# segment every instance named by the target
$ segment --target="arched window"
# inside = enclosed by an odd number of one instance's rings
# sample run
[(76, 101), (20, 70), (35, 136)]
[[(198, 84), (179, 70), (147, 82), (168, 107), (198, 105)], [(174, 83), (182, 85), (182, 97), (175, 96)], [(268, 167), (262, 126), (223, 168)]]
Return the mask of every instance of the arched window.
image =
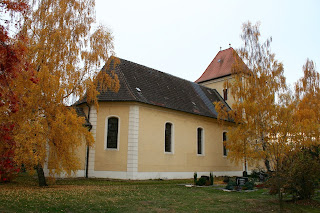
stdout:
[(110, 117), (108, 118), (107, 129), (107, 135), (106, 148), (109, 149), (118, 149), (118, 137), (119, 123), (119, 119), (116, 117)]
[(203, 135), (203, 130), (202, 128), (198, 128), (197, 131), (197, 154), (202, 155), (204, 154), (204, 149), (203, 144), (204, 140)]
[(165, 152), (170, 152), (171, 154), (172, 150), (172, 124), (170, 123), (166, 123), (165, 126)]

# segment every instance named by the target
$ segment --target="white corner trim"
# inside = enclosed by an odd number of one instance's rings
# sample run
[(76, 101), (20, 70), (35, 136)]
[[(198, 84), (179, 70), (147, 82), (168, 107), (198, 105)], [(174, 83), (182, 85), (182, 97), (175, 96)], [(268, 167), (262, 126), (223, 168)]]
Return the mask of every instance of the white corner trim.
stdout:
[[(136, 179), (137, 177), (136, 178), (138, 171), (138, 148), (139, 128), (139, 106), (135, 105), (131, 105), (129, 109), (129, 122), (128, 141), (128, 145), (127, 162), (127, 166), (126, 179)], [(123, 176), (125, 175), (121, 175), (119, 176)]]
[[(91, 122), (92, 127), (91, 132), (95, 142), (96, 142), (96, 138), (97, 122), (97, 111), (94, 105), (91, 105), (89, 119), (90, 124)], [(92, 148), (91, 146), (89, 149), (88, 170), (88, 177), (94, 177), (94, 171), (95, 153), (95, 143)]]

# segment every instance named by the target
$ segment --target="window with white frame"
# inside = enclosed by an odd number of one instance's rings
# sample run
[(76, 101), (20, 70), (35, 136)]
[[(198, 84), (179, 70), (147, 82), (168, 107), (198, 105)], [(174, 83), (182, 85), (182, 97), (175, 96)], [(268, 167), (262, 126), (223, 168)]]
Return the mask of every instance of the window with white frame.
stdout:
[(197, 154), (199, 155), (203, 155), (204, 153), (204, 144), (203, 129), (201, 128), (197, 128)]
[(172, 124), (168, 122), (165, 125), (165, 152), (170, 153), (172, 153), (173, 150), (172, 149)]
[(119, 123), (119, 118), (112, 116), (113, 117), (109, 117), (107, 121), (107, 135), (106, 148), (109, 149), (118, 149), (118, 141)]

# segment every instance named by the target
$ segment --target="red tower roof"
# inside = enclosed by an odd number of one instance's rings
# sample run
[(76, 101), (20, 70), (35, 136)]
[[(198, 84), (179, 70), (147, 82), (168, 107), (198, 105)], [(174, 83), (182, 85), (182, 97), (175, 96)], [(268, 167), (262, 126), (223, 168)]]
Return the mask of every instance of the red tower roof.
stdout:
[(225, 76), (231, 75), (232, 69), (233, 64), (235, 63), (236, 57), (239, 57), (236, 52), (232, 47), (229, 48), (218, 52), (218, 53), (201, 76), (201, 77), (194, 82), (199, 83), (210, 80)]

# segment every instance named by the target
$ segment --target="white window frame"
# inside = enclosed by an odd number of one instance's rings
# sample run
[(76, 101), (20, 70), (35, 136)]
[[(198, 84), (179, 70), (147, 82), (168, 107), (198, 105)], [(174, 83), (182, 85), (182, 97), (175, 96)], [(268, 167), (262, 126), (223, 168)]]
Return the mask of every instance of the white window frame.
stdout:
[[(166, 121), (164, 125), (164, 132), (163, 130), (164, 136), (164, 141), (163, 139), (164, 143), (164, 153), (167, 154), (174, 154), (174, 126), (173, 122), (169, 121)], [(166, 124), (169, 123), (171, 124), (171, 152), (166, 152), (165, 147), (165, 136)]]
[[(205, 156), (205, 132), (203, 127), (199, 126), (198, 128), (197, 126), (196, 133), (196, 150), (197, 156)], [(198, 129), (202, 129), (201, 134), (201, 154), (198, 153)]]
[[(116, 115), (110, 115), (106, 117), (105, 122), (105, 132), (104, 145), (104, 149), (106, 150), (115, 151), (119, 151), (120, 139), (120, 117)], [(109, 118), (111, 118), (114, 117), (118, 119), (118, 127), (117, 144), (117, 148), (107, 148), (107, 144), (108, 132), (108, 122)]]

